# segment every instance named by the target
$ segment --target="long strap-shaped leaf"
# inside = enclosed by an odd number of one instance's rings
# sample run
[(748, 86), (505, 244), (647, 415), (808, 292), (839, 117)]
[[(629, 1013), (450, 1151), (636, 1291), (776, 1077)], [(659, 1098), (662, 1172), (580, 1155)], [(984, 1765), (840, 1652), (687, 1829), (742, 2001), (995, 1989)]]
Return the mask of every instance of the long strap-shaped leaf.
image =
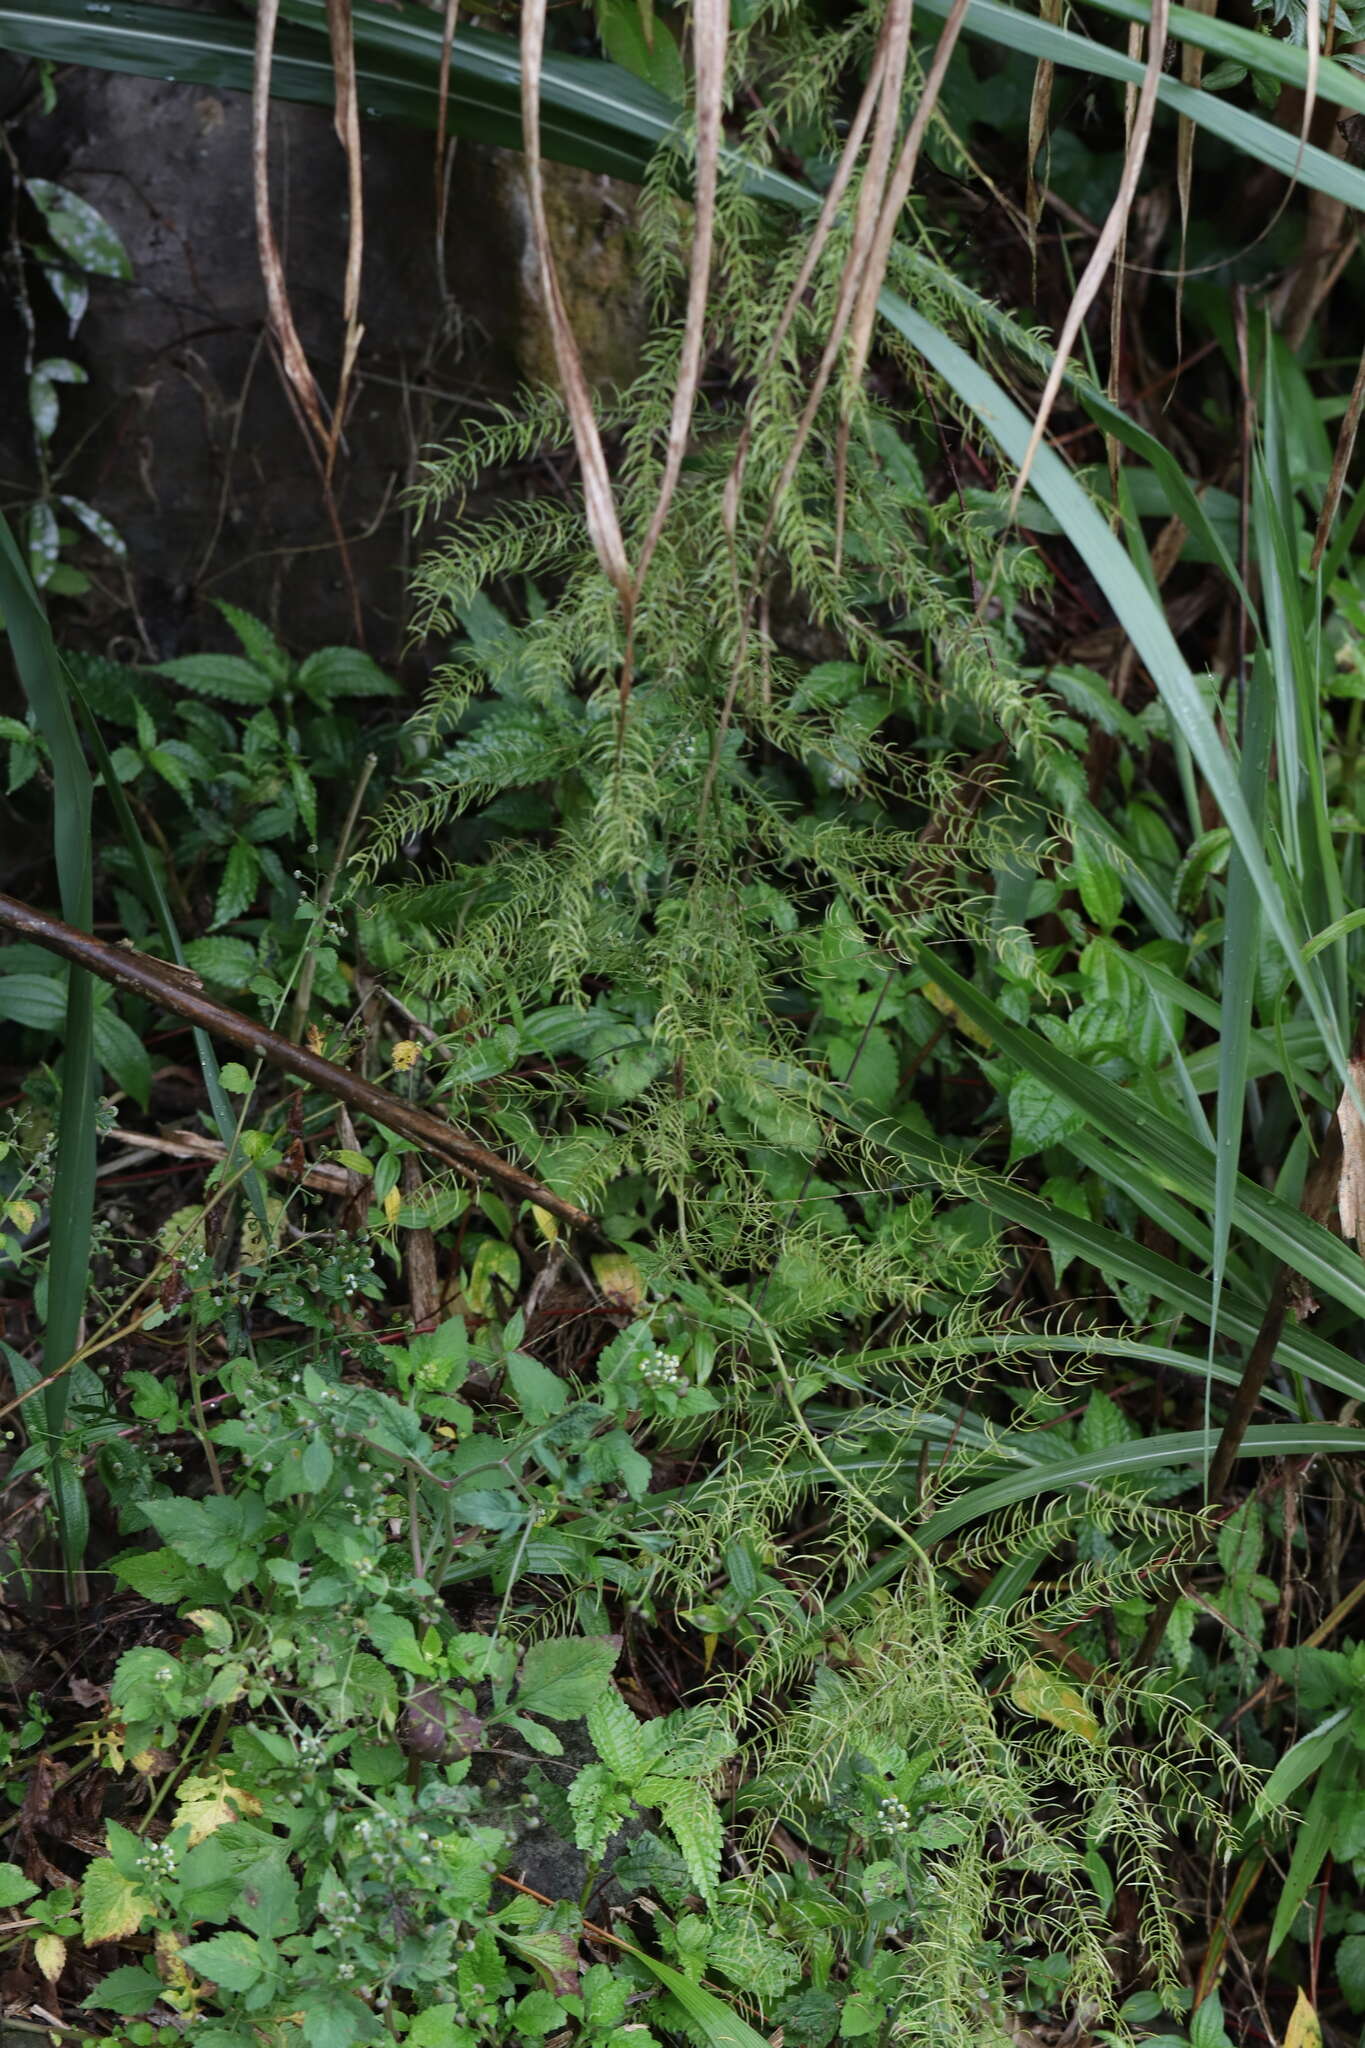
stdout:
[[(1138, 1166), (1165, 1179), (1186, 1199), (1212, 1209), (1215, 1197), (1215, 1157), (1193, 1133), (1141, 1098), (1137, 1091), (1123, 1088), (1026, 1027), (1014, 1023), (989, 996), (924, 947), (921, 953), (935, 980), (970, 1019), (988, 1033), (1002, 1052), (1055, 1090), (1111, 1142), (1130, 1154)], [(1365, 1262), (1332, 1234), (1248, 1178), (1239, 1175), (1231, 1190), (1232, 1213), (1255, 1242), (1358, 1314), (1365, 1315)]]
[[(1104, 1273), (1154, 1298), (1168, 1314), (1189, 1317), (1207, 1329), (1212, 1313), (1208, 1287), (1195, 1275), (1125, 1234), (1072, 1214), (999, 1177), (976, 1171), (969, 1161), (944, 1144), (863, 1114), (831, 1087), (822, 1098), (822, 1112), (894, 1157), (915, 1178), (948, 1190), (968, 1194), (1002, 1221), (1059, 1245)], [(1282, 1333), (1276, 1348), (1277, 1361), (1306, 1379), (1355, 1399), (1365, 1398), (1365, 1365), (1313, 1333), (1290, 1323)], [(1224, 1336), (1246, 1347), (1256, 1341), (1262, 1312), (1225, 1293), (1218, 1314)], [(1201, 1361), (1190, 1358), (1189, 1370), (1202, 1371)]]
[[(69, 1540), (67, 1469), (58, 1450), (69, 1391), (68, 1375), (52, 1378), (76, 1351), (87, 1283), (95, 1188), (95, 1136), (94, 987), (92, 976), (73, 965), (69, 972), (58, 1140), (50, 1216), (50, 1256), (43, 1355), (46, 1424), (51, 1438), (53, 1491), (64, 1533)], [(69, 922), (85, 931), (91, 923), (93, 895), (91, 836), (92, 781), (80, 744), (46, 615), (7, 522), (0, 515), (0, 606), (23, 687), (50, 751), (53, 775), (54, 843), (61, 901)], [(68, 1562), (75, 1564), (74, 1545), (67, 1539)]]
[[(9, 0), (0, 14), (0, 47), (24, 55), (249, 91), (251, 80), (251, 24), (127, 0)], [(678, 110), (644, 84), (610, 64), (556, 56), (544, 60), (541, 146), (547, 156), (638, 181), (652, 152), (673, 127)], [(434, 127), (438, 120), (441, 14), (356, 8), (357, 71), (364, 110)], [(1160, 102), (1259, 161), (1358, 208), (1365, 208), (1365, 173), (1313, 146), (1300, 153), (1295, 136), (1208, 93), (1162, 78)], [(448, 123), (451, 130), (514, 148), (520, 144), (520, 73), (514, 43), (470, 29), (461, 33), (451, 57)], [(969, 33), (1079, 72), (1132, 82), (1141, 69), (1117, 51), (991, 0), (970, 0), (964, 26)], [(334, 93), (323, 0), (283, 0), (285, 19), (316, 25), (317, 41), (305, 33), (277, 41), (273, 88), (280, 97), (331, 106)], [(1173, 7), (1171, 31), (1206, 48), (1223, 50), (1225, 38), (1237, 38), (1238, 59), (1255, 72), (1303, 87), (1308, 67), (1301, 49)], [(1365, 111), (1365, 80), (1324, 59), (1317, 82), (1318, 95), (1349, 111)], [(750, 175), (754, 190), (779, 202), (816, 203), (797, 182), (766, 170)], [(1147, 7), (1100, 0), (1111, 12), (1146, 20)], [(946, 16), (953, 0), (920, 0), (926, 11)]]

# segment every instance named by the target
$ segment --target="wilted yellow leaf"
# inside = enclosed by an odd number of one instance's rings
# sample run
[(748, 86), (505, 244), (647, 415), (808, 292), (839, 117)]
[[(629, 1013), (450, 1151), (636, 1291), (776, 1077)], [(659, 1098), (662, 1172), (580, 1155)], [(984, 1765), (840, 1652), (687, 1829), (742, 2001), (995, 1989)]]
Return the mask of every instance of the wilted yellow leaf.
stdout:
[(966, 1015), (945, 991), (933, 982), (927, 980), (920, 985), (919, 991), (930, 1004), (962, 1033), (979, 1044), (989, 1047), (994, 1043), (989, 1034)]
[(22, 1234), (26, 1234), (34, 1228), (40, 1212), (35, 1204), (23, 1198), (15, 1197), (4, 1204), (4, 1213), (8, 1221), (12, 1222)]
[(1036, 1663), (1028, 1663), (1016, 1673), (1011, 1688), (1011, 1699), (1020, 1710), (1045, 1721), (1069, 1734), (1077, 1735), (1092, 1743), (1098, 1743), (1102, 1737), (1099, 1724), (1078, 1691)]
[(261, 1802), (250, 1793), (233, 1784), (223, 1772), (215, 1772), (209, 1775), (187, 1777), (180, 1788), (176, 1814), (177, 1825), (188, 1823), (190, 1828), (189, 1846), (193, 1847), (224, 1825), (262, 1812)]
[(231, 1626), (224, 1615), (213, 1609), (189, 1610), (185, 1617), (197, 1626), (214, 1650), (224, 1650), (231, 1644), (232, 1636)]
[(137, 1932), (144, 1917), (155, 1912), (154, 1900), (141, 1886), (122, 1877), (111, 1858), (100, 1858), (92, 1862), (86, 1870), (81, 1889), (81, 1921), (86, 1942), (93, 1943), (124, 1938)]
[(1322, 2048), (1322, 2034), (1321, 2025), (1315, 2010), (1302, 1988), (1298, 1988), (1296, 1996), (1296, 2003), (1284, 2039), (1284, 2048)]
[(387, 1221), (391, 1224), (395, 1222), (402, 1206), (402, 1196), (399, 1188), (395, 1185), (384, 1198), (383, 1209)]
[(550, 1212), (533, 1203), (532, 1214), (540, 1231), (549, 1243), (556, 1244), (559, 1233), (558, 1219)]
[(423, 1058), (424, 1047), (417, 1040), (402, 1040), (394, 1044), (391, 1053), (391, 1062), (394, 1069), (399, 1072), (410, 1071)]
[(65, 1940), (49, 1932), (36, 1937), (34, 1944), (35, 1959), (41, 1972), (49, 1983), (55, 1984), (62, 1973), (67, 1953)]
[(594, 1276), (603, 1293), (615, 1297), (634, 1309), (643, 1302), (645, 1290), (643, 1278), (634, 1263), (624, 1251), (608, 1251), (594, 1255), (591, 1262)]
[(155, 1950), (158, 1970), (164, 1983), (173, 1990), (184, 1990), (191, 1985), (191, 1974), (182, 1956), (180, 1938), (172, 1931), (163, 1929), (155, 1936)]

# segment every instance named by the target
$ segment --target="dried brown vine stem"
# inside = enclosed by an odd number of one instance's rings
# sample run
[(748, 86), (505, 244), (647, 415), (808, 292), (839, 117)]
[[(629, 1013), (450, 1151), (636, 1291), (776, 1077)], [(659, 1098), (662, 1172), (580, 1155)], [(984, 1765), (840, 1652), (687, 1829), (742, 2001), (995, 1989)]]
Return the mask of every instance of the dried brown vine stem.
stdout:
[(436, 239), (438, 252), (443, 252), (446, 227), (449, 190), (448, 176), (449, 158), (447, 135), (450, 72), (454, 39), (458, 24), (459, 0), (445, 0), (441, 50), (438, 79), (437, 129), (434, 156), (434, 174), (436, 221)]
[(138, 994), (356, 1110), (474, 1178), (492, 1181), (513, 1198), (534, 1203), (573, 1227), (593, 1233), (596, 1225), (585, 1211), (536, 1181), (532, 1176), (442, 1120), (302, 1046), (207, 997), (196, 976), (131, 949), (99, 940), (12, 898), (0, 894), (0, 924), (109, 982)]
[(657, 503), (636, 564), (634, 595), (637, 602), (656, 546), (662, 532), (682, 468), (701, 374), (705, 320), (710, 282), (721, 138), (729, 9), (728, 0), (694, 0), (695, 87), (697, 115), (695, 201), (687, 310), (664, 469)]
[(524, 0), (521, 23), (522, 121), (528, 199), (543, 299), (562, 393), (569, 413), (583, 484), (587, 526), (600, 566), (618, 593), (626, 635), (619, 690), (623, 708), (630, 694), (633, 677), (635, 610), (681, 474), (701, 375), (706, 311), (709, 291), (721, 143), (729, 0), (696, 0), (693, 8), (697, 131), (695, 205), (687, 304), (678, 374), (658, 498), (633, 573), (628, 560), (616, 502), (578, 347), (561, 293), (545, 208), (540, 146), (540, 81), (547, 0)]
[(1118, 192), (1095, 247), (1080, 280), (1058, 338), (1057, 349), (1010, 500), (1008, 521), (1014, 521), (1037, 451), (1041, 445), (1082, 324), (1121, 245), (1125, 228), (1133, 205), (1153, 125), (1163, 64), (1169, 15), (1169, 0), (1153, 0), (1148, 30), (1148, 58), (1131, 125)]
[(629, 636), (633, 603), (633, 585), (605, 455), (579, 351), (559, 285), (546, 211), (540, 145), (540, 88), (547, 0), (524, 0), (521, 22), (521, 110), (527, 193), (542, 294), (562, 394), (568, 411), (583, 482), (586, 522), (599, 564), (620, 598)]
[(363, 331), (358, 317), (363, 258), (363, 206), (362, 159), (351, 0), (328, 0), (327, 12), (335, 89), (335, 130), (345, 154), (347, 175), (348, 235), (343, 308), (345, 323), (342, 359), (335, 402), (325, 449), (325, 482), (330, 491), (341, 436), (349, 404), (350, 388)]
[(271, 215), (269, 180), (270, 83), (280, 0), (261, 0), (257, 14), (252, 101), (252, 185), (258, 253), (267, 300), (269, 328), (278, 349), (285, 387), (318, 470), (325, 508), (348, 590), (357, 642), (364, 645), (364, 628), (359, 594), (333, 488), (333, 471), (348, 400), (349, 387), (362, 332), (358, 318), (363, 243), (361, 157), (350, 0), (327, 0), (336, 97), (335, 128), (346, 154), (350, 214), (344, 296), (345, 331), (336, 401), (330, 425), (325, 417), (321, 394), (296, 328)]

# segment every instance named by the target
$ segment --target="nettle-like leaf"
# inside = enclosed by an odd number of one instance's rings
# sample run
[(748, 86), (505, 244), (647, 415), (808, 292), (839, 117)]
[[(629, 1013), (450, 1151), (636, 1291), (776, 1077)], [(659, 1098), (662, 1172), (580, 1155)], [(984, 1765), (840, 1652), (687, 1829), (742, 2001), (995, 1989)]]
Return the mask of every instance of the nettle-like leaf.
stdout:
[(1022, 1712), (1049, 1723), (1066, 1734), (1080, 1737), (1088, 1743), (1097, 1744), (1102, 1740), (1101, 1727), (1078, 1690), (1036, 1663), (1030, 1662), (1020, 1668), (1012, 1682), (1010, 1695), (1013, 1702)]
[(603, 1856), (610, 1837), (632, 1811), (631, 1797), (618, 1783), (613, 1772), (605, 1765), (588, 1765), (578, 1773), (568, 1788), (567, 1797), (574, 1822), (574, 1839), (578, 1848), (596, 1860)]
[(220, 880), (212, 922), (216, 926), (229, 922), (249, 908), (255, 896), (260, 870), (260, 858), (257, 849), (248, 841), (238, 836), (230, 849)]
[(226, 600), (216, 600), (217, 608), (236, 635), (250, 663), (276, 683), (282, 685), (287, 682), (292, 671), (291, 659), (267, 626), (253, 615)]
[(596, 1702), (587, 1713), (587, 1729), (600, 1758), (628, 1786), (646, 1774), (650, 1761), (639, 1722), (613, 1684)]
[(605, 1693), (621, 1647), (621, 1637), (613, 1635), (592, 1637), (551, 1637), (531, 1646), (523, 1661), (516, 1704), (519, 1710), (566, 1720), (582, 1718)]
[(181, 1960), (193, 1971), (225, 1989), (234, 1992), (247, 1992), (270, 1967), (257, 1940), (251, 1935), (235, 1930), (228, 1930), (202, 1941), (188, 1944), (181, 1952)]
[(10, 1862), (0, 1863), (0, 1909), (16, 1906), (33, 1897), (39, 1889), (38, 1885), (27, 1878), (18, 1866)]
[(122, 1876), (111, 1858), (98, 1858), (87, 1867), (81, 1886), (81, 1918), (84, 1937), (88, 1944), (125, 1938), (139, 1931), (144, 1918), (155, 1912), (154, 1899), (139, 1884)]
[(269, 674), (242, 657), (225, 654), (199, 654), (176, 658), (157, 665), (154, 672), (167, 677), (198, 695), (220, 698), (239, 704), (266, 705), (275, 693), (275, 685)]
[(687, 1779), (663, 1778), (644, 1780), (637, 1790), (641, 1803), (656, 1804), (682, 1854), (692, 1880), (703, 1899), (712, 1904), (719, 1879), (723, 1840), (723, 1823), (718, 1807), (706, 1784)]
[(246, 940), (216, 935), (192, 941), (184, 947), (186, 964), (206, 981), (231, 990), (244, 989), (257, 969), (257, 949)]
[(338, 699), (398, 695), (401, 689), (369, 656), (355, 648), (325, 648), (308, 655), (300, 665), (297, 678), (299, 685), (315, 700), (324, 705)]
[(188, 1845), (193, 1847), (221, 1828), (247, 1815), (259, 1815), (262, 1803), (254, 1795), (232, 1782), (224, 1771), (213, 1772), (185, 1778), (179, 1789), (175, 1823), (189, 1825)]

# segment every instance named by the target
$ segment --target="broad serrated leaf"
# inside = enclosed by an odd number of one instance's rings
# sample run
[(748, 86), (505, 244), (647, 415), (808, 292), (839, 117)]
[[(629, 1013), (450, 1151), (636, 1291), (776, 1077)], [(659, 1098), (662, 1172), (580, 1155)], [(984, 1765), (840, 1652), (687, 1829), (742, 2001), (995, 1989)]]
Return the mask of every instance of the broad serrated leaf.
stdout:
[(111, 1858), (97, 1858), (87, 1867), (81, 1886), (81, 1921), (85, 1940), (90, 1943), (126, 1938), (138, 1931), (144, 1918), (155, 1912), (155, 1901), (141, 1886), (121, 1875)]
[(696, 1889), (708, 1904), (714, 1902), (723, 1846), (723, 1822), (714, 1800), (705, 1783), (673, 1778), (659, 1784), (657, 1801), (663, 1820), (676, 1841)]
[(1112, 1445), (1133, 1440), (1139, 1433), (1116, 1403), (1102, 1391), (1096, 1390), (1090, 1397), (1076, 1432), (1077, 1447), (1083, 1452), (1100, 1451)]
[(58, 1935), (49, 1932), (38, 1935), (34, 1941), (34, 1958), (44, 1978), (51, 1984), (56, 1984), (64, 1968), (67, 1952), (66, 1942)]
[(617, 1785), (613, 1773), (604, 1765), (590, 1765), (579, 1771), (568, 1788), (567, 1797), (574, 1820), (574, 1835), (576, 1846), (595, 1860), (601, 1858), (612, 1835), (631, 1810), (631, 1798)]
[(1231, 1580), (1247, 1580), (1257, 1571), (1264, 1547), (1264, 1521), (1260, 1506), (1253, 1500), (1248, 1500), (1231, 1515), (1220, 1531), (1217, 1546), (1218, 1559), (1224, 1573)]
[(190, 942), (184, 949), (187, 965), (207, 982), (232, 990), (246, 987), (256, 970), (257, 954), (255, 947), (245, 940), (215, 935)]
[(188, 1777), (179, 1786), (175, 1823), (189, 1825), (189, 1846), (193, 1847), (224, 1826), (249, 1816), (260, 1815), (261, 1801), (251, 1793), (233, 1783), (225, 1772), (213, 1771), (200, 1775)]
[(315, 651), (304, 660), (298, 671), (298, 683), (315, 699), (324, 704), (338, 698), (401, 695), (399, 685), (386, 675), (369, 656), (354, 648), (328, 648)]
[(507, 1376), (518, 1404), (527, 1422), (533, 1427), (537, 1427), (562, 1412), (570, 1397), (570, 1388), (553, 1372), (527, 1353), (513, 1352), (507, 1359)]
[(536, 1713), (554, 1719), (582, 1718), (605, 1693), (620, 1651), (621, 1637), (613, 1635), (593, 1637), (549, 1637), (531, 1646), (523, 1660), (516, 1703), (519, 1711)]
[(167, 677), (194, 693), (242, 704), (266, 705), (274, 695), (275, 686), (269, 675), (244, 658), (226, 654), (200, 654), (181, 657), (158, 664), (154, 672)]
[(38, 1885), (27, 1878), (18, 1866), (10, 1862), (0, 1863), (0, 1908), (8, 1908), (18, 1905), (35, 1896), (39, 1889)]
[(624, 1783), (631, 1784), (645, 1772), (648, 1762), (638, 1720), (613, 1684), (589, 1709), (586, 1719), (587, 1729), (600, 1758)]
[(181, 1960), (197, 1974), (229, 1991), (242, 1992), (249, 1991), (262, 1975), (266, 1966), (256, 1937), (236, 1930), (229, 1930), (204, 1940), (188, 1944), (180, 1952)]
[(269, 628), (252, 614), (225, 600), (216, 600), (217, 608), (237, 636), (250, 663), (277, 684), (282, 685), (288, 681), (293, 666), (289, 657)]
[(1113, 930), (1122, 913), (1124, 891), (1122, 879), (1112, 858), (1092, 834), (1078, 831), (1073, 839), (1073, 870), (1083, 907), (1091, 920), (1107, 933)]
[(1365, 2012), (1365, 1934), (1349, 1935), (1339, 1943), (1336, 1953), (1336, 1981), (1353, 2013)]
[[(66, 992), (65, 977), (60, 975), (8, 974), (0, 973), (0, 1019), (32, 1029), (56, 1032), (62, 1028), (66, 1010)], [(0, 969), (5, 957), (0, 953)]]
[(126, 2016), (136, 2016), (150, 2012), (164, 1988), (159, 1978), (150, 1967), (143, 1965), (125, 1965), (106, 1975), (82, 2002), (82, 2010), (111, 2010)]
[(260, 859), (256, 846), (238, 836), (229, 851), (219, 883), (212, 921), (215, 926), (224, 924), (241, 915), (250, 907), (255, 895), (260, 869)]
[(1084, 1113), (1054, 1088), (1048, 1081), (1033, 1073), (1023, 1072), (1014, 1078), (1007, 1092), (1011, 1139), (1009, 1159), (1013, 1163), (1061, 1142), (1084, 1126)]

